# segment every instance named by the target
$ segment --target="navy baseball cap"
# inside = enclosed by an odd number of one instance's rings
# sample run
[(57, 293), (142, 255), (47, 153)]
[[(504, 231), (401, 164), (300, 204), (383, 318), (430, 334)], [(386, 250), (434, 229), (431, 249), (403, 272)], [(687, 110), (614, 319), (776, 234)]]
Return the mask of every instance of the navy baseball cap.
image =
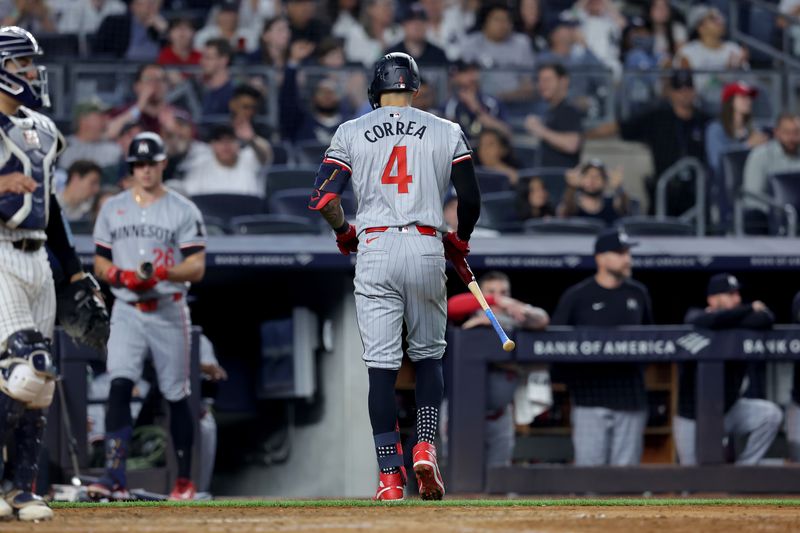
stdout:
[(628, 235), (622, 231), (615, 229), (608, 229), (600, 233), (595, 241), (594, 252), (596, 254), (610, 252), (614, 252), (618, 253), (627, 251), (631, 248), (637, 246), (639, 242), (634, 242), (630, 241)]
[(707, 289), (707, 296), (712, 296), (717, 294), (730, 293), (740, 291), (740, 285), (736, 277), (728, 273), (720, 273), (711, 277)]

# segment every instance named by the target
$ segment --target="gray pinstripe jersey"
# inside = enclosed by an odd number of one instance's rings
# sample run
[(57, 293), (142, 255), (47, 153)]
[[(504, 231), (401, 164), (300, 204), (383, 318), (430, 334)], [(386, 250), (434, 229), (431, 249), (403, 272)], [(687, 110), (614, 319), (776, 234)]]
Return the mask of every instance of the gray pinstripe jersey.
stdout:
[[(100, 211), (94, 230), (95, 245), (111, 250), (113, 264), (124, 270), (136, 270), (142, 262), (148, 261), (157, 266), (163, 264), (168, 267), (184, 261), (183, 249), (200, 246), (205, 247), (206, 234), (201, 213), (190, 200), (167, 188), (167, 193), (146, 208), (139, 207), (130, 190), (121, 192), (107, 201)], [(132, 292), (126, 288), (111, 288), (115, 296), (129, 302), (170, 294), (186, 292), (189, 284), (163, 281), (144, 294)]]
[(356, 226), (361, 230), (377, 226), (401, 226), (412, 224), (430, 226), (446, 231), (442, 213), (442, 201), (449, 185), (452, 163), (470, 155), (471, 150), (458, 125), (415, 108), (387, 106), (379, 108), (359, 118), (347, 122), (338, 127), (325, 157), (347, 165), (351, 170), (353, 188), (358, 205)]

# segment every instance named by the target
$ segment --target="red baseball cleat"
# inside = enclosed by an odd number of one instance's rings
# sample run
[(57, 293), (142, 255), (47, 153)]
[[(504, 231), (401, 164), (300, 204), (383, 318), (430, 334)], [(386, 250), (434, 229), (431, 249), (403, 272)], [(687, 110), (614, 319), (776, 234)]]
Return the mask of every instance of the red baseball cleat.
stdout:
[(403, 474), (400, 472), (388, 474), (380, 473), (379, 478), (379, 487), (373, 500), (380, 501), (398, 501), (404, 499), (404, 481)]
[(169, 500), (175, 501), (186, 500), (194, 500), (196, 493), (196, 487), (190, 479), (186, 478), (178, 478), (169, 496)]
[(426, 442), (419, 442), (413, 449), (413, 468), (417, 478), (420, 496), (424, 500), (441, 500), (445, 493), (445, 489), (436, 458), (436, 449), (434, 445)]

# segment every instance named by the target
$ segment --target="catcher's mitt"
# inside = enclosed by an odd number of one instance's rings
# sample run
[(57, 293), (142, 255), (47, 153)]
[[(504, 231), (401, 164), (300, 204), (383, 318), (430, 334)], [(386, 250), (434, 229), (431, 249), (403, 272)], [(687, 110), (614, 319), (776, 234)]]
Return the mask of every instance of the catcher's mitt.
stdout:
[(93, 276), (86, 274), (84, 278), (67, 284), (60, 290), (57, 296), (57, 308), (58, 320), (62, 327), (73, 339), (105, 354), (110, 331), (110, 318), (101, 294), (99, 285)]

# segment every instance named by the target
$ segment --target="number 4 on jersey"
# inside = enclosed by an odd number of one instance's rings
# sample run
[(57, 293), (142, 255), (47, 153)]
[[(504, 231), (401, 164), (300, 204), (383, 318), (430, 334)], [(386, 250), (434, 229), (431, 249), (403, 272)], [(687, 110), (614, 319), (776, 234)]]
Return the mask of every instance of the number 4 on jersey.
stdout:
[[(384, 184), (397, 185), (399, 194), (408, 194), (408, 184), (412, 182), (412, 176), (407, 173), (407, 160), (406, 155), (407, 153), (406, 146), (395, 146), (392, 151), (388, 162), (383, 172), (381, 183)], [(391, 174), (392, 170), (396, 167), (397, 170), (395, 175)]]

